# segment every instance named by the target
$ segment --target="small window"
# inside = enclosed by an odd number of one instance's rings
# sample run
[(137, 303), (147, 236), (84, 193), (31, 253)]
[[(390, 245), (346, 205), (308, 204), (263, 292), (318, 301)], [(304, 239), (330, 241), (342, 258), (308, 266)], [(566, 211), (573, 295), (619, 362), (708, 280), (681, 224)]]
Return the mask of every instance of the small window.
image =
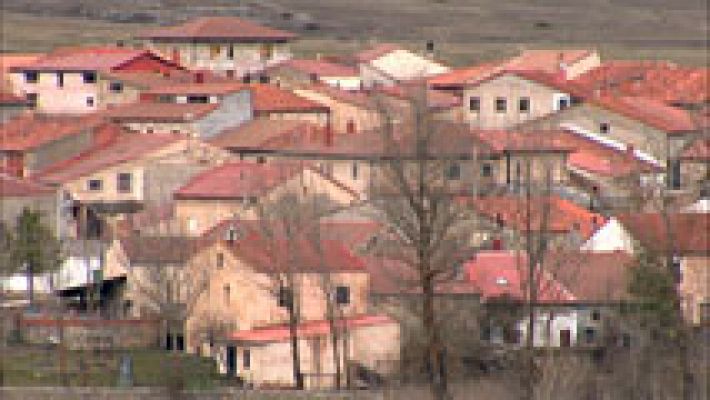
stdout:
[(591, 328), (586, 328), (584, 331), (585, 342), (588, 344), (594, 343), (596, 337), (596, 333), (595, 329)]
[(447, 175), (448, 179), (455, 180), (461, 179), (460, 178), (461, 173), (460, 166), (458, 163), (452, 163), (449, 167), (447, 171)]
[(600, 133), (604, 134), (608, 134), (610, 131), (610, 123), (606, 122), (603, 122), (599, 124), (599, 129)]
[(352, 175), (352, 179), (357, 180), (359, 177), (359, 166), (357, 162), (354, 162), (352, 165), (351, 173)]
[(470, 111), (476, 111), (476, 112), (480, 111), (480, 98), (478, 97), (471, 97), (469, 100), (469, 107)]
[(250, 368), (251, 363), (250, 350), (248, 349), (244, 349), (243, 352), (242, 361), (243, 359), (243, 369), (245, 370), (249, 370)]
[(216, 268), (218, 269), (222, 269), (224, 266), (224, 254), (220, 252), (221, 253), (217, 253), (216, 258)]
[(118, 192), (125, 193), (130, 193), (132, 190), (132, 173), (119, 173), (117, 177), (117, 186)]
[(172, 129), (171, 132), (173, 134), (180, 134), (181, 131), (178, 129)]
[(221, 52), (221, 47), (219, 44), (215, 44), (210, 46), (210, 57), (211, 59), (215, 59), (218, 58)]
[(89, 95), (86, 99), (86, 103), (87, 107), (94, 107), (95, 103), (94, 97), (90, 96)]
[(58, 72), (57, 75), (57, 86), (61, 88), (65, 87), (64, 86), (64, 73), (60, 72)]
[(569, 107), (569, 103), (570, 103), (569, 99), (565, 97), (558, 99), (558, 106), (559, 110), (563, 110)]
[(480, 337), (481, 341), (487, 342), (491, 340), (491, 329), (489, 326), (485, 326), (481, 329), (480, 333)]
[(521, 97), (519, 100), (519, 111), (522, 113), (528, 113), (530, 110), (530, 99), (527, 97)]
[(252, 83), (251, 82), (251, 78), (250, 74), (245, 74), (242, 78), (242, 82), (246, 84)]
[(206, 104), (210, 102), (209, 96), (199, 95), (201, 96), (192, 95), (194, 96), (188, 96), (187, 99), (187, 103), (193, 103)]
[(598, 321), (601, 319), (601, 315), (599, 311), (600, 310), (593, 310), (591, 314), (591, 319), (594, 321)]
[(154, 129), (152, 128), (146, 128), (146, 133), (150, 134), (154, 133)]
[(502, 113), (507, 111), (507, 102), (506, 98), (501, 97), (497, 97), (495, 101), (495, 106), (496, 112)]
[(87, 187), (89, 191), (101, 191), (102, 189), (102, 180), (98, 179), (89, 179), (87, 183)]
[(227, 58), (231, 60), (234, 59), (234, 45), (232, 44), (230, 44), (227, 49)]
[(257, 163), (262, 164), (264, 164), (266, 161), (265, 157), (261, 156), (258, 156), (257, 159)]
[(92, 84), (96, 82), (96, 73), (94, 72), (84, 72), (83, 75), (83, 79), (84, 83), (88, 84)]
[(223, 297), (224, 303), (225, 305), (229, 305), (231, 300), (231, 288), (229, 284), (225, 284), (223, 288)]
[(489, 163), (483, 163), (481, 169), (481, 175), (484, 177), (491, 177), (493, 174), (493, 169), (491, 164)]
[(110, 83), (109, 88), (110, 91), (116, 93), (121, 93), (123, 90), (123, 86), (122, 82), (114, 81)]
[(293, 300), (293, 293), (291, 289), (285, 287), (281, 287), (278, 294), (278, 303), (279, 307), (290, 308), (292, 304)]
[(669, 185), (669, 189), (677, 190), (681, 188), (681, 162), (678, 160), (670, 160), (669, 163), (670, 176)]
[(350, 292), (349, 287), (345, 286), (337, 286), (336, 289), (336, 304), (341, 305), (345, 305), (350, 303)]
[(38, 103), (38, 94), (36, 93), (28, 93), (26, 94), (26, 98), (28, 105), (28, 107), (32, 109), (36, 108)]
[(263, 84), (268, 84), (269, 82), (269, 77), (265, 75), (261, 75), (259, 78), (259, 82)]
[(38, 72), (36, 71), (26, 71), (24, 74), (26, 84), (27, 83), (37, 83), (38, 81)]
[(253, 205), (257, 204), (257, 197), (255, 196), (249, 196), (248, 199), (249, 204)]

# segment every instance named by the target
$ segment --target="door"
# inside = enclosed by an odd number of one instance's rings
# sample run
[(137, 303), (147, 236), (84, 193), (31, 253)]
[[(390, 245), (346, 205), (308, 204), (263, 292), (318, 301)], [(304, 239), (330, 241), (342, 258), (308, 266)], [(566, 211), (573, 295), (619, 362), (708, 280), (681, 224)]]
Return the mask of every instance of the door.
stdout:
[(571, 331), (567, 329), (564, 329), (560, 331), (560, 347), (570, 347), (571, 345)]
[(237, 352), (235, 346), (227, 346), (227, 354), (226, 358), (227, 370), (227, 375), (232, 376), (236, 375), (237, 357)]

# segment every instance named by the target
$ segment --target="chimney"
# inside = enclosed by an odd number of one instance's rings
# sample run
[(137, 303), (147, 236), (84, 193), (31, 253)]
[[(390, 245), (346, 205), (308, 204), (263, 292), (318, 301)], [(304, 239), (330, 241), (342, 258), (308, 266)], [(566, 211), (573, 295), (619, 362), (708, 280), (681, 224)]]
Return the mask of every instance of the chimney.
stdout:
[(196, 72), (194, 76), (194, 83), (200, 84), (204, 83), (204, 73), (202, 72)]

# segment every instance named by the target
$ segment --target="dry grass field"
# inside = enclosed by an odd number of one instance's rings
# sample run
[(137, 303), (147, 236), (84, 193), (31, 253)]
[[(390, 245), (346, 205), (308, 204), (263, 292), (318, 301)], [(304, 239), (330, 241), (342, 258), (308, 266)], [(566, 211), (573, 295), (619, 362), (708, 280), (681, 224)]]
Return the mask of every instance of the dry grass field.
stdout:
[(398, 42), (413, 49), (422, 49), (426, 40), (435, 40), (440, 57), (457, 66), (510, 55), (522, 48), (579, 47), (597, 47), (606, 58), (670, 59), (683, 63), (702, 65), (708, 64), (706, 45), (708, 36), (707, 4), (705, 0), (381, 0), (88, 0), (2, 0), (2, 51), (46, 50), (57, 45), (109, 41), (125, 38), (147, 26), (177, 21), (193, 15), (219, 14), (240, 15), (299, 32), (303, 37), (295, 50), (310, 55), (317, 53), (348, 53), (374, 40)]

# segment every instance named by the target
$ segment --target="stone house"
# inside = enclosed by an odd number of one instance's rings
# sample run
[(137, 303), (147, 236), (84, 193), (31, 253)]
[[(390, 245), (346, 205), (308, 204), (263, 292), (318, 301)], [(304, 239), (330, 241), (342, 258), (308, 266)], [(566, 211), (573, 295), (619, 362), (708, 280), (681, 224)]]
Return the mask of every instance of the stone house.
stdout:
[(372, 99), (366, 92), (360, 91), (349, 91), (324, 85), (314, 84), (297, 86), (293, 90), (298, 95), (325, 105), (330, 109), (331, 125), (334, 134), (349, 133), (372, 130), (380, 125), (381, 117), (378, 112)]
[(390, 86), (409, 81), (418, 80), (449, 71), (448, 67), (426, 56), (414, 53), (394, 44), (385, 43), (373, 46), (356, 54), (355, 58), (364, 87), (369, 88), (377, 85)]
[(291, 59), (289, 45), (297, 37), (292, 33), (271, 28), (237, 17), (202, 17), (187, 21), (182, 24), (150, 30), (139, 34), (138, 38), (143, 40), (149, 48), (169, 59), (192, 70), (208, 70), (232, 78), (256, 77), (267, 67)]
[(687, 320), (697, 325), (708, 320), (710, 297), (708, 258), (709, 249), (708, 232), (710, 232), (710, 218), (708, 213), (674, 213), (668, 215), (669, 231), (662, 215), (657, 213), (640, 213), (636, 214), (620, 214), (611, 218), (591, 237), (583, 244), (582, 249), (592, 251), (621, 251), (634, 255), (641, 249), (652, 252), (660, 257), (672, 256), (673, 267), (676, 272), (677, 286), (683, 300), (683, 306)]
[(112, 102), (103, 101), (113, 95), (115, 87), (101, 83), (99, 76), (120, 71), (168, 73), (183, 68), (172, 62), (161, 58), (150, 51), (120, 47), (78, 47), (80, 48), (58, 49), (30, 63), (14, 67), (12, 76), (15, 93), (24, 96), (32, 107), (43, 113), (54, 114), (85, 114), (105, 109)]
[(227, 163), (199, 174), (174, 192), (175, 210), (175, 219), (185, 233), (191, 235), (200, 235), (222, 220), (236, 216), (242, 218), (256, 218), (256, 204), (286, 192), (306, 195), (323, 196), (336, 205), (347, 205), (359, 199), (359, 193), (309, 165), (305, 163), (288, 162), (263, 164), (244, 161)]

